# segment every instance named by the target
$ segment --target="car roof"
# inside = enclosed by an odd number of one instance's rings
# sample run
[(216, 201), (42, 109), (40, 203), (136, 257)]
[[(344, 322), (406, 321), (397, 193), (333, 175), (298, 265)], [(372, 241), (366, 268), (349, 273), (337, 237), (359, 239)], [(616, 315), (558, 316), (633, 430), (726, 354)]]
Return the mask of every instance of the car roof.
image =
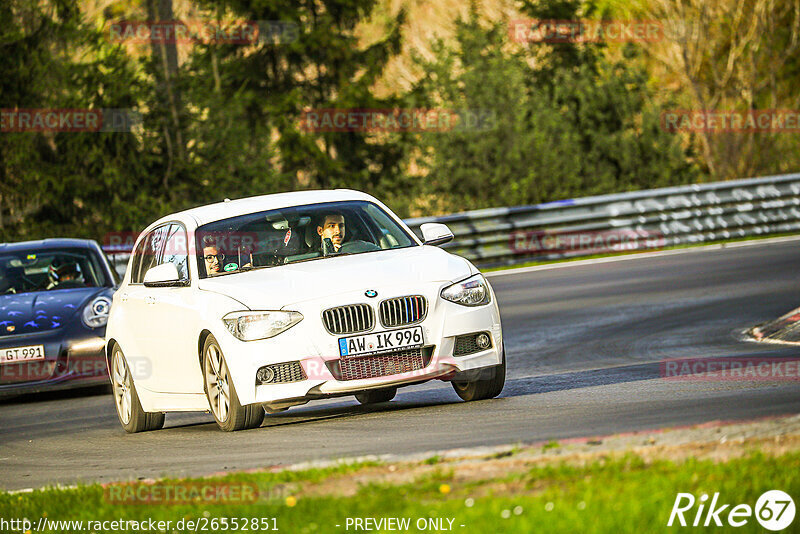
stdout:
[(151, 228), (168, 221), (193, 219), (200, 226), (215, 221), (261, 211), (318, 203), (355, 200), (375, 201), (376, 199), (370, 195), (359, 191), (342, 189), (334, 190), (313, 190), (289, 192), (258, 196), (220, 202), (212, 204), (193, 208), (163, 217), (149, 226)]
[(95, 241), (85, 239), (63, 238), (50, 238), (46, 239), (11, 243), (0, 243), (0, 253), (34, 249), (39, 250), (44, 250), (66, 248), (78, 248), (93, 249), (97, 246)]

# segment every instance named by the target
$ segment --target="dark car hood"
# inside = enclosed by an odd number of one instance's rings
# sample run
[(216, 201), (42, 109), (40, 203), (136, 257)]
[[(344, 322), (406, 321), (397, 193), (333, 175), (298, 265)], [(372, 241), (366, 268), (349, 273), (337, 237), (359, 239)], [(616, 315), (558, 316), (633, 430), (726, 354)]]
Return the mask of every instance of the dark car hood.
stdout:
[(94, 287), (25, 293), (17, 295), (0, 295), (0, 338), (5, 336), (43, 332), (59, 328), (71, 321), (76, 319), (85, 304), (96, 295), (108, 289), (103, 287)]

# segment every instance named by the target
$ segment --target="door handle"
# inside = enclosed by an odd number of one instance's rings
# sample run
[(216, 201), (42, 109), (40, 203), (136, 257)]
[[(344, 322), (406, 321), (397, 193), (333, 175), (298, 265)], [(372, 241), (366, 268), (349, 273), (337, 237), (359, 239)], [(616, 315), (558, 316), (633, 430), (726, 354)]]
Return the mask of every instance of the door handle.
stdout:
[(145, 303), (148, 304), (155, 304), (156, 302), (156, 298), (152, 296), (146, 296), (145, 299)]

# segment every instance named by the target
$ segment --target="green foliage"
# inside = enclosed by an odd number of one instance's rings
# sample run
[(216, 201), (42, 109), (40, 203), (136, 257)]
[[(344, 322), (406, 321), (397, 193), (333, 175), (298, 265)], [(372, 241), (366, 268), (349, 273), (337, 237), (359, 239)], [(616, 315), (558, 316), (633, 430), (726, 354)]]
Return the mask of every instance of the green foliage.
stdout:
[[(416, 97), (428, 103), (456, 109), (491, 110), (496, 120), (491, 130), (460, 131), (452, 135), (426, 134), (422, 140), (428, 190), (448, 200), (448, 208), (456, 209), (536, 203), (581, 196), (689, 183), (700, 177), (676, 137), (660, 129), (658, 112), (650, 101), (647, 72), (630, 65), (638, 52), (633, 46), (627, 48), (625, 61), (610, 64), (592, 45), (560, 44), (535, 44), (520, 52), (510, 52), (504, 21), (485, 28), (474, 10), (469, 19), (459, 21), (455, 47), (449, 48), (441, 42), (436, 45), (437, 58), (430, 62), (420, 61), (427, 73), (416, 88)], [(574, 3), (564, 2), (561, 10), (532, 13), (542, 18), (575, 19)]]
[[(105, 230), (128, 228), (164, 209), (140, 193), (146, 190), (152, 158), (148, 158), (145, 140), (127, 133), (64, 133), (4, 132), (0, 134), (0, 239), (20, 239), (64, 235), (100, 237)], [(135, 108), (143, 98), (143, 84), (136, 74), (134, 62), (120, 49), (110, 46), (101, 35), (82, 20), (76, 3), (63, 0), (51, 5), (15, 0), (0, 7), (0, 25), (6, 31), (0, 36), (4, 57), (0, 71), (0, 108), (37, 109)]]
[[(399, 175), (403, 150), (392, 142), (375, 143), (365, 132), (343, 132), (329, 133), (307, 132), (300, 129), (301, 113), (305, 110), (336, 108), (383, 108), (397, 106), (397, 99), (375, 97), (371, 88), (381, 75), (388, 60), (400, 50), (402, 12), (382, 40), (365, 47), (360, 47), (355, 32), (356, 25), (371, 14), (376, 0), (349, 0), (325, 3), (324, 8), (315, 2), (270, 2), (231, 0), (215, 3), (216, 10), (247, 20), (280, 21), (296, 29), (296, 38), (277, 44), (263, 44), (253, 50), (248, 47), (211, 45), (193, 57), (190, 66), (191, 76), (190, 99), (224, 123), (238, 122), (244, 125), (235, 141), (249, 148), (261, 147), (254, 156), (265, 163), (270, 152), (274, 159), (270, 165), (279, 179), (263, 189), (248, 187), (248, 194), (305, 187), (314, 188), (347, 187), (376, 192), (388, 181)], [(199, 137), (208, 137), (212, 146), (223, 136), (207, 123), (196, 122)], [(215, 94), (216, 102), (203, 96), (209, 93)], [(216, 61), (218, 73), (212, 72)], [(217, 88), (213, 87), (214, 80), (219, 80)]]
[[(521, 49), (508, 44), (506, 20), (484, 27), (474, 10), (468, 20), (458, 21), (454, 47), (438, 41), (434, 61), (419, 60), (426, 74), (408, 94), (377, 96), (374, 89), (390, 59), (401, 51), (404, 11), (393, 17), (376, 8), (377, 0), (290, 1), (232, 0), (195, 0), (193, 7), (208, 20), (280, 21), (292, 29), (283, 41), (250, 44), (196, 43), (176, 61), (175, 47), (131, 47), (110, 42), (96, 21), (84, 21), (77, 0), (7, 1), (0, 4), (0, 108), (126, 108), (140, 111), (145, 121), (137, 133), (0, 133), (0, 240), (18, 240), (59, 235), (98, 238), (113, 230), (136, 231), (165, 213), (220, 200), (295, 189), (348, 187), (374, 193), (404, 216), (501, 205), (525, 204), (607, 192), (688, 183), (700, 177), (676, 138), (660, 130), (645, 71), (634, 66), (638, 51), (630, 46), (623, 61), (611, 63), (598, 45), (533, 45)], [(385, 109), (415, 107), (473, 111), (485, 119), (481, 128), (426, 133), (314, 132), (300, 128), (303, 110), (339, 108)], [(565, 19), (590, 9), (573, 0), (523, 4), (526, 16)], [(386, 28), (384, 35), (365, 44), (359, 38), (357, 26), (377, 13)], [(162, 13), (171, 10), (171, 0), (154, 0), (137, 4)], [(126, 10), (116, 3), (106, 16), (124, 19)]]
[[(418, 520), (439, 519), (446, 528), (452, 518), (452, 531), (471, 529), (477, 532), (517, 533), (522, 532), (649, 532), (665, 529), (678, 492), (689, 492), (697, 498), (719, 492), (719, 506), (730, 505), (719, 517), (724, 522), (731, 507), (741, 503), (754, 507), (761, 493), (778, 488), (794, 496), (800, 489), (800, 479), (796, 467), (800, 457), (796, 451), (773, 457), (758, 452), (722, 461), (688, 459), (680, 464), (665, 460), (646, 461), (634, 454), (608, 459), (596, 459), (581, 467), (558, 462), (533, 467), (525, 473), (489, 475), (483, 480), (460, 479), (447, 472), (434, 472), (401, 484), (380, 481), (361, 485), (353, 495), (318, 488), (337, 488), (342, 469), (230, 475), (221, 479), (196, 479), (187, 481), (196, 485), (253, 483), (266, 490), (256, 502), (202, 502), (171, 505), (121, 505), (109, 500), (105, 489), (97, 484), (68, 489), (52, 488), (21, 494), (0, 493), (0, 515), (5, 518), (29, 518), (34, 526), (44, 516), (53, 521), (80, 520), (84, 522), (114, 520), (172, 520), (170, 531), (191, 532), (192, 528), (175, 529), (180, 519), (220, 522), (220, 518), (276, 518), (278, 529), (284, 532), (343, 532), (347, 518), (410, 518), (413, 532)], [(280, 488), (296, 488), (301, 484), (308, 490), (279, 500)], [(750, 516), (746, 528), (749, 533), (759, 527), (755, 517)], [(698, 506), (685, 515), (691, 524)], [(163, 486), (188, 482), (165, 480)], [(406, 480), (402, 465), (396, 473)], [(440, 490), (443, 483), (450, 487), (446, 494)], [(74, 527), (63, 532), (81, 531)]]

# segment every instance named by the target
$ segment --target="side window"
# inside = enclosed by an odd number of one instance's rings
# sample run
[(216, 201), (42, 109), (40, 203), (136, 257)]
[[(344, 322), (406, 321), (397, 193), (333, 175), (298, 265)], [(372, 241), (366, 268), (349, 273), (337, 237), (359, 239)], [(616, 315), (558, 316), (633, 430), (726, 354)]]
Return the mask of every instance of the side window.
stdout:
[(144, 258), (144, 253), (145, 247), (150, 237), (149, 234), (140, 240), (134, 251), (130, 269), (131, 270), (130, 283), (141, 283), (142, 279), (138, 276), (141, 270), (141, 266)]
[(136, 248), (135, 255), (131, 268), (131, 283), (138, 284), (142, 283), (146, 272), (152, 267), (161, 263), (161, 259), (163, 252), (163, 244), (167, 236), (170, 225), (164, 225), (153, 230), (145, 236)]
[(377, 227), (376, 229), (379, 233), (380, 245), (383, 249), (401, 246), (409, 246), (414, 244), (401, 228), (382, 210), (377, 206), (370, 203), (365, 206), (365, 210)]
[(188, 247), (186, 231), (180, 224), (173, 223), (169, 227), (169, 232), (166, 238), (166, 245), (163, 252), (163, 257), (159, 263), (160, 264), (169, 262), (175, 265), (180, 275), (181, 279), (188, 279)]

